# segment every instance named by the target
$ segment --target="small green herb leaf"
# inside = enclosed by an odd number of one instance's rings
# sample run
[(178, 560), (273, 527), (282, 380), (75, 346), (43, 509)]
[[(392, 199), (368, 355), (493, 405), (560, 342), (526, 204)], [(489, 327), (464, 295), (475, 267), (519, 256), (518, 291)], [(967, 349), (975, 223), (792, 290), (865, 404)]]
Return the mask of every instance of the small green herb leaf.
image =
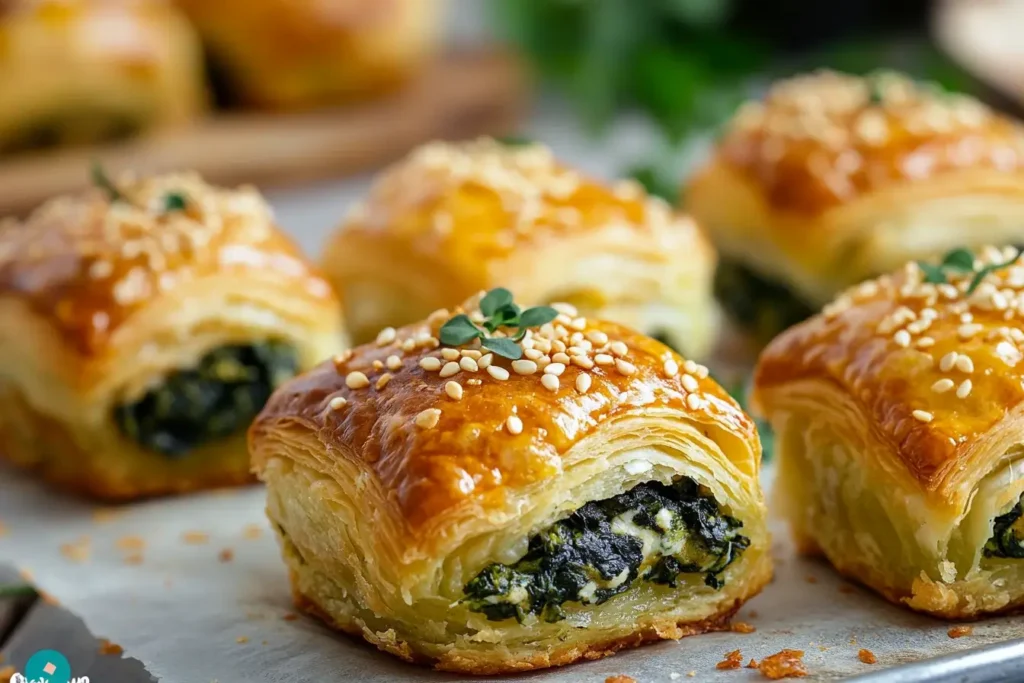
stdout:
[(931, 284), (944, 284), (948, 282), (947, 277), (942, 267), (922, 261), (917, 261), (918, 265), (924, 274), (924, 281)]
[(552, 321), (557, 317), (558, 313), (554, 308), (546, 306), (540, 306), (528, 309), (521, 314), (519, 324), (521, 329), (523, 329), (541, 326)]
[(969, 295), (973, 293), (975, 289), (979, 286), (986, 276), (993, 272), (1011, 265), (1016, 262), (1019, 257), (1021, 252), (1018, 250), (1017, 254), (1010, 259), (1002, 263), (997, 263), (988, 265), (980, 269), (975, 275), (971, 281), (965, 294)]
[(513, 303), (513, 295), (508, 289), (502, 288), (496, 288), (489, 291), (481, 300), (479, 304), (481, 312), (487, 317), (491, 317), (500, 309), (501, 309)]
[(497, 310), (491, 317), (490, 322), (491, 332), (505, 326), (516, 327), (520, 326), (520, 318), (521, 310), (518, 305), (511, 303)]
[(516, 341), (506, 338), (484, 338), (481, 343), (484, 347), (503, 357), (513, 360), (517, 360), (521, 358), (523, 354), (522, 348)]
[(167, 193), (163, 198), (162, 205), (162, 209), (164, 213), (170, 213), (187, 210), (188, 200), (187, 196), (180, 192), (172, 192)]
[(125, 197), (123, 195), (110, 178), (102, 165), (98, 160), (93, 160), (91, 167), (91, 179), (93, 184), (97, 187), (105, 191), (108, 197), (111, 202), (124, 201)]
[(944, 256), (942, 263), (942, 267), (968, 272), (973, 271), (974, 267), (974, 255), (967, 249), (960, 248), (951, 251)]
[(460, 346), (482, 336), (482, 333), (465, 314), (460, 314), (447, 321), (440, 329), (440, 339), (441, 343), (447, 346)]
[(31, 586), (26, 584), (24, 585), (0, 585), (0, 598), (8, 598), (31, 597), (37, 594), (37, 591)]
[(517, 147), (528, 146), (534, 144), (534, 140), (522, 135), (510, 135), (497, 138), (497, 141), (506, 146)]

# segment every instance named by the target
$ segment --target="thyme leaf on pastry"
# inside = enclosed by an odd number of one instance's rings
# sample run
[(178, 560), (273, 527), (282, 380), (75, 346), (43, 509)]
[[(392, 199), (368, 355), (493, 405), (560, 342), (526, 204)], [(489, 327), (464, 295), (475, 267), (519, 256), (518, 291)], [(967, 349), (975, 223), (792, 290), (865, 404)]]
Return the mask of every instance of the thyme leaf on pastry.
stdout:
[(97, 159), (92, 162), (90, 173), (92, 184), (105, 192), (111, 202), (126, 201), (124, 196), (110, 178), (105, 169)]
[(163, 196), (162, 203), (162, 209), (163, 213), (171, 213), (186, 210), (188, 205), (188, 197), (182, 192), (172, 191)]
[(948, 284), (950, 272), (975, 273), (965, 291), (965, 295), (970, 295), (990, 273), (1012, 265), (1020, 257), (1020, 250), (1011, 258), (1004, 262), (991, 263), (975, 271), (974, 267), (975, 259), (973, 252), (963, 248), (958, 248), (947, 253), (939, 264), (933, 264), (918, 260), (917, 264), (924, 274), (924, 281), (931, 284)]
[(995, 271), (1009, 266), (1016, 262), (1020, 255), (1021, 251), (1017, 249), (1017, 253), (1011, 258), (1004, 262), (990, 264), (980, 269), (975, 275), (965, 293), (970, 295), (980, 284), (986, 276)]
[[(462, 346), (476, 339), (480, 340), (482, 346), (505, 358), (517, 360), (523, 356), (523, 350), (519, 342), (523, 339), (530, 328), (539, 327), (554, 320), (558, 314), (555, 309), (545, 306), (534, 307), (524, 311), (514, 302), (512, 293), (504, 288), (496, 288), (489, 291), (481, 300), (479, 306), (485, 319), (478, 324), (474, 323), (466, 314), (458, 314), (442, 325), (439, 334), (440, 342), (447, 346)], [(502, 328), (515, 328), (515, 333), (510, 336), (490, 336)]]

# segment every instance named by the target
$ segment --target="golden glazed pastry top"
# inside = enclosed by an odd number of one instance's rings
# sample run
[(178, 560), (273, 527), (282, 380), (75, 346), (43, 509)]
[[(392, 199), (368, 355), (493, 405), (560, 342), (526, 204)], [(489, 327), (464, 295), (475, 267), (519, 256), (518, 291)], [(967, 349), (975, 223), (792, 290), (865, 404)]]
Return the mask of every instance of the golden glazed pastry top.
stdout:
[(814, 215), (874, 191), (960, 169), (987, 168), (1003, 171), (1019, 171), (1024, 164), (1024, 136), (1019, 125), (968, 96), (942, 92), (895, 73), (879, 73), (864, 78), (824, 70), (779, 82), (772, 87), (764, 101), (746, 103), (732, 120), (718, 149), (717, 160), (745, 175), (774, 209)]
[[(953, 491), (978, 449), (978, 440), (1012, 412), (1024, 397), (1024, 262), (1014, 249), (985, 248), (975, 259), (974, 272), (944, 269), (949, 282), (930, 283), (918, 263), (910, 263), (897, 273), (865, 282), (846, 291), (817, 316), (784, 332), (764, 351), (755, 375), (755, 401), (773, 386), (805, 380), (825, 380), (838, 384), (863, 406), (903, 463), (923, 488), (943, 494)], [(983, 269), (1000, 264), (986, 275)], [(981, 279), (969, 294), (972, 281)]]
[[(336, 302), (329, 286), (305, 260), (296, 246), (275, 227), (269, 207), (255, 189), (223, 190), (209, 186), (193, 173), (140, 179), (124, 177), (115, 184), (124, 199), (113, 201), (105, 191), (97, 187), (75, 196), (60, 197), (47, 202), (21, 223), (13, 220), (0, 223), (0, 300), (7, 297), (24, 301), (85, 355), (100, 354), (120, 324), (156, 296), (166, 294), (187, 281), (218, 275), (233, 276), (242, 273), (256, 281), (263, 279), (294, 281), (297, 291), (325, 303), (325, 315), (336, 315)], [(168, 196), (184, 200), (184, 209), (167, 209)]]
[[(255, 422), (249, 435), (294, 427), (312, 431), (327, 450), (327, 458), (356, 458), (374, 470), (385, 497), (396, 502), (399, 513), (414, 536), (430, 537), (424, 529), (460, 510), (515, 514), (515, 499), (560, 474), (563, 453), (595, 431), (602, 421), (634, 414), (647, 415), (660, 406), (674, 414), (683, 413), (719, 440), (743, 443), (728, 452), (745, 454), (736, 466), (751, 477), (757, 474), (760, 456), (754, 423), (709, 376), (705, 367), (683, 359), (662, 344), (616, 324), (580, 318), (572, 307), (561, 303), (557, 320), (529, 331), (523, 342), (525, 357), (514, 362), (482, 349), (477, 341), (457, 349), (439, 345), (439, 327), (455, 312), (437, 311), (423, 323), (381, 331), (378, 340), (337, 357), (278, 389)], [(473, 303), (470, 317), (480, 316)]]
[(472, 284), (470, 292), (493, 281), (492, 268), (514, 251), (549, 241), (620, 227), (630, 238), (662, 243), (666, 249), (678, 250), (685, 243), (695, 260), (713, 258), (712, 249), (691, 219), (675, 214), (663, 200), (649, 196), (635, 181), (620, 181), (611, 188), (559, 163), (549, 148), (539, 144), (506, 144), (487, 138), (460, 144), (437, 142), (425, 145), (387, 171), (374, 187), (366, 200), (352, 209), (337, 239), (356, 237), (370, 243), (376, 240), (404, 244), (406, 250), (449, 269), (451, 276)]

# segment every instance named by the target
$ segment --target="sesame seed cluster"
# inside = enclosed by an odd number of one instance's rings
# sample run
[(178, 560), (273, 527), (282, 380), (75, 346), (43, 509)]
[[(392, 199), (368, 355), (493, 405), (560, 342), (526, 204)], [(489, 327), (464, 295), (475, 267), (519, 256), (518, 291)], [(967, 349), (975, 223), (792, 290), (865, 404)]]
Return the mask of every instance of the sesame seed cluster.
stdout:
[[(507, 145), (487, 137), (461, 143), (435, 142), (422, 146), (382, 175), (365, 202), (354, 206), (346, 220), (349, 228), (408, 230), (428, 234), (442, 242), (454, 237), (464, 241), (488, 236), (487, 246), (505, 250), (540, 233), (602, 227), (622, 221), (657, 232), (689, 220), (676, 216), (669, 205), (658, 197), (649, 197), (640, 184), (628, 179), (607, 188), (558, 163), (549, 147), (539, 144)], [(505, 216), (492, 229), (474, 218), (472, 225), (458, 219), (460, 194), (482, 190), (495, 196)], [(401, 216), (428, 216), (411, 227)]]
[[(478, 339), (458, 348), (442, 346), (436, 334), (442, 324), (456, 314), (466, 312), (475, 323), (483, 323), (484, 317), (476, 306), (482, 293), (459, 309), (434, 311), (424, 325), (405, 328), (400, 332), (390, 327), (381, 330), (374, 344), (368, 346), (378, 356), (368, 362), (367, 352), (349, 350), (333, 358), (334, 368), (344, 380), (347, 396), (336, 395), (326, 400), (329, 411), (344, 411), (359, 399), (359, 392), (375, 387), (379, 391), (391, 382), (395, 373), (412, 366), (426, 373), (428, 384), (440, 387), (435, 400), (409, 417), (412, 423), (419, 430), (435, 429), (448, 408), (454, 408), (477, 391), (489, 391), (515, 378), (528, 381), (533, 391), (547, 396), (586, 395), (600, 378), (611, 378), (616, 382), (626, 382), (640, 373), (634, 351), (624, 340), (615, 337), (580, 315), (575, 307), (564, 303), (552, 304), (559, 314), (554, 321), (526, 331), (521, 343), (523, 356), (513, 361), (490, 352)], [(683, 361), (666, 349), (660, 358), (659, 376), (673, 383), (675, 393), (690, 411), (707, 409), (708, 368), (692, 361)], [(503, 430), (516, 436), (529, 427), (513, 403), (504, 418)], [(505, 337), (505, 333), (499, 329), (492, 337)]]
[(884, 71), (862, 78), (827, 70), (778, 82), (770, 90), (763, 102), (750, 102), (741, 107), (731, 123), (721, 148), (723, 158), (758, 180), (774, 204), (804, 210), (821, 209), (897, 182), (918, 180), (957, 168), (987, 167), (1007, 172), (1019, 169), (1024, 158), (1024, 135), (1019, 127), (970, 96), (943, 92), (939, 88), (915, 82), (903, 75)]
[[(134, 309), (188, 280), (214, 272), (242, 269), (288, 271), (288, 276), (307, 280), (309, 293), (325, 298), (331, 296), (327, 283), (309, 272), (296, 247), (274, 228), (271, 210), (255, 189), (222, 190), (209, 186), (193, 173), (136, 178), (124, 175), (116, 185), (124, 200), (112, 201), (99, 188), (78, 195), (61, 197), (48, 201), (22, 222), (10, 221), (0, 226), (0, 293), (24, 298), (90, 349)], [(165, 205), (169, 195), (184, 198), (184, 208), (171, 210)]]

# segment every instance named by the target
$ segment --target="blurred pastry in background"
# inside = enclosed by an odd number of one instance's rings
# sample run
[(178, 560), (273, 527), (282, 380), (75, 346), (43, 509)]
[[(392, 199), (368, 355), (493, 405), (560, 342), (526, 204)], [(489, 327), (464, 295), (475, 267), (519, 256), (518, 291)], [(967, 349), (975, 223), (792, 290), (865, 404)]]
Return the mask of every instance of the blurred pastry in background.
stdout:
[(909, 260), (927, 258), (958, 247), (972, 248), (982, 244), (1024, 244), (1024, 136), (1018, 123), (998, 114), (971, 97), (946, 92), (890, 72), (861, 77), (823, 71), (774, 84), (764, 101), (745, 104), (729, 125), (709, 164), (695, 175), (685, 192), (685, 206), (707, 230), (721, 255), (715, 285), (716, 294), (729, 314), (763, 342), (814, 312), (844, 287), (893, 269)]
[(68, 144), (83, 144), (122, 138), (151, 129), (185, 123), (200, 113), (206, 103), (200, 46), (192, 28), (173, 6), (162, 0), (6, 0), (0, 7), (0, 153)]
[(342, 348), (339, 305), (328, 283), (313, 272), (296, 247), (274, 227), (269, 207), (254, 189), (222, 190), (209, 186), (193, 173), (114, 182), (98, 172), (96, 189), (49, 201), (23, 222), (10, 221), (0, 227), (0, 456), (62, 488), (104, 499), (127, 499), (249, 482), (250, 476), (244, 433), (276, 385)]
[(176, 0), (199, 30), (224, 98), (230, 102), (276, 109), (297, 109), (335, 104), (394, 88), (422, 69), (432, 53), (439, 27), (439, 0)]
[(627, 180), (608, 187), (558, 163), (549, 149), (539, 144), (507, 144), (487, 138), (459, 144), (437, 142), (425, 145), (383, 173), (364, 202), (353, 209), (328, 244), (323, 261), (325, 274), (345, 297), (346, 321), (355, 341), (366, 342), (382, 328), (409, 323), (485, 289), (501, 286), (514, 290), (526, 305), (562, 301), (574, 305), (582, 316), (596, 316), (622, 323), (659, 338), (690, 356), (703, 357), (716, 335), (718, 313), (710, 292), (716, 254), (691, 219), (674, 213), (664, 201), (647, 195), (639, 184)]

